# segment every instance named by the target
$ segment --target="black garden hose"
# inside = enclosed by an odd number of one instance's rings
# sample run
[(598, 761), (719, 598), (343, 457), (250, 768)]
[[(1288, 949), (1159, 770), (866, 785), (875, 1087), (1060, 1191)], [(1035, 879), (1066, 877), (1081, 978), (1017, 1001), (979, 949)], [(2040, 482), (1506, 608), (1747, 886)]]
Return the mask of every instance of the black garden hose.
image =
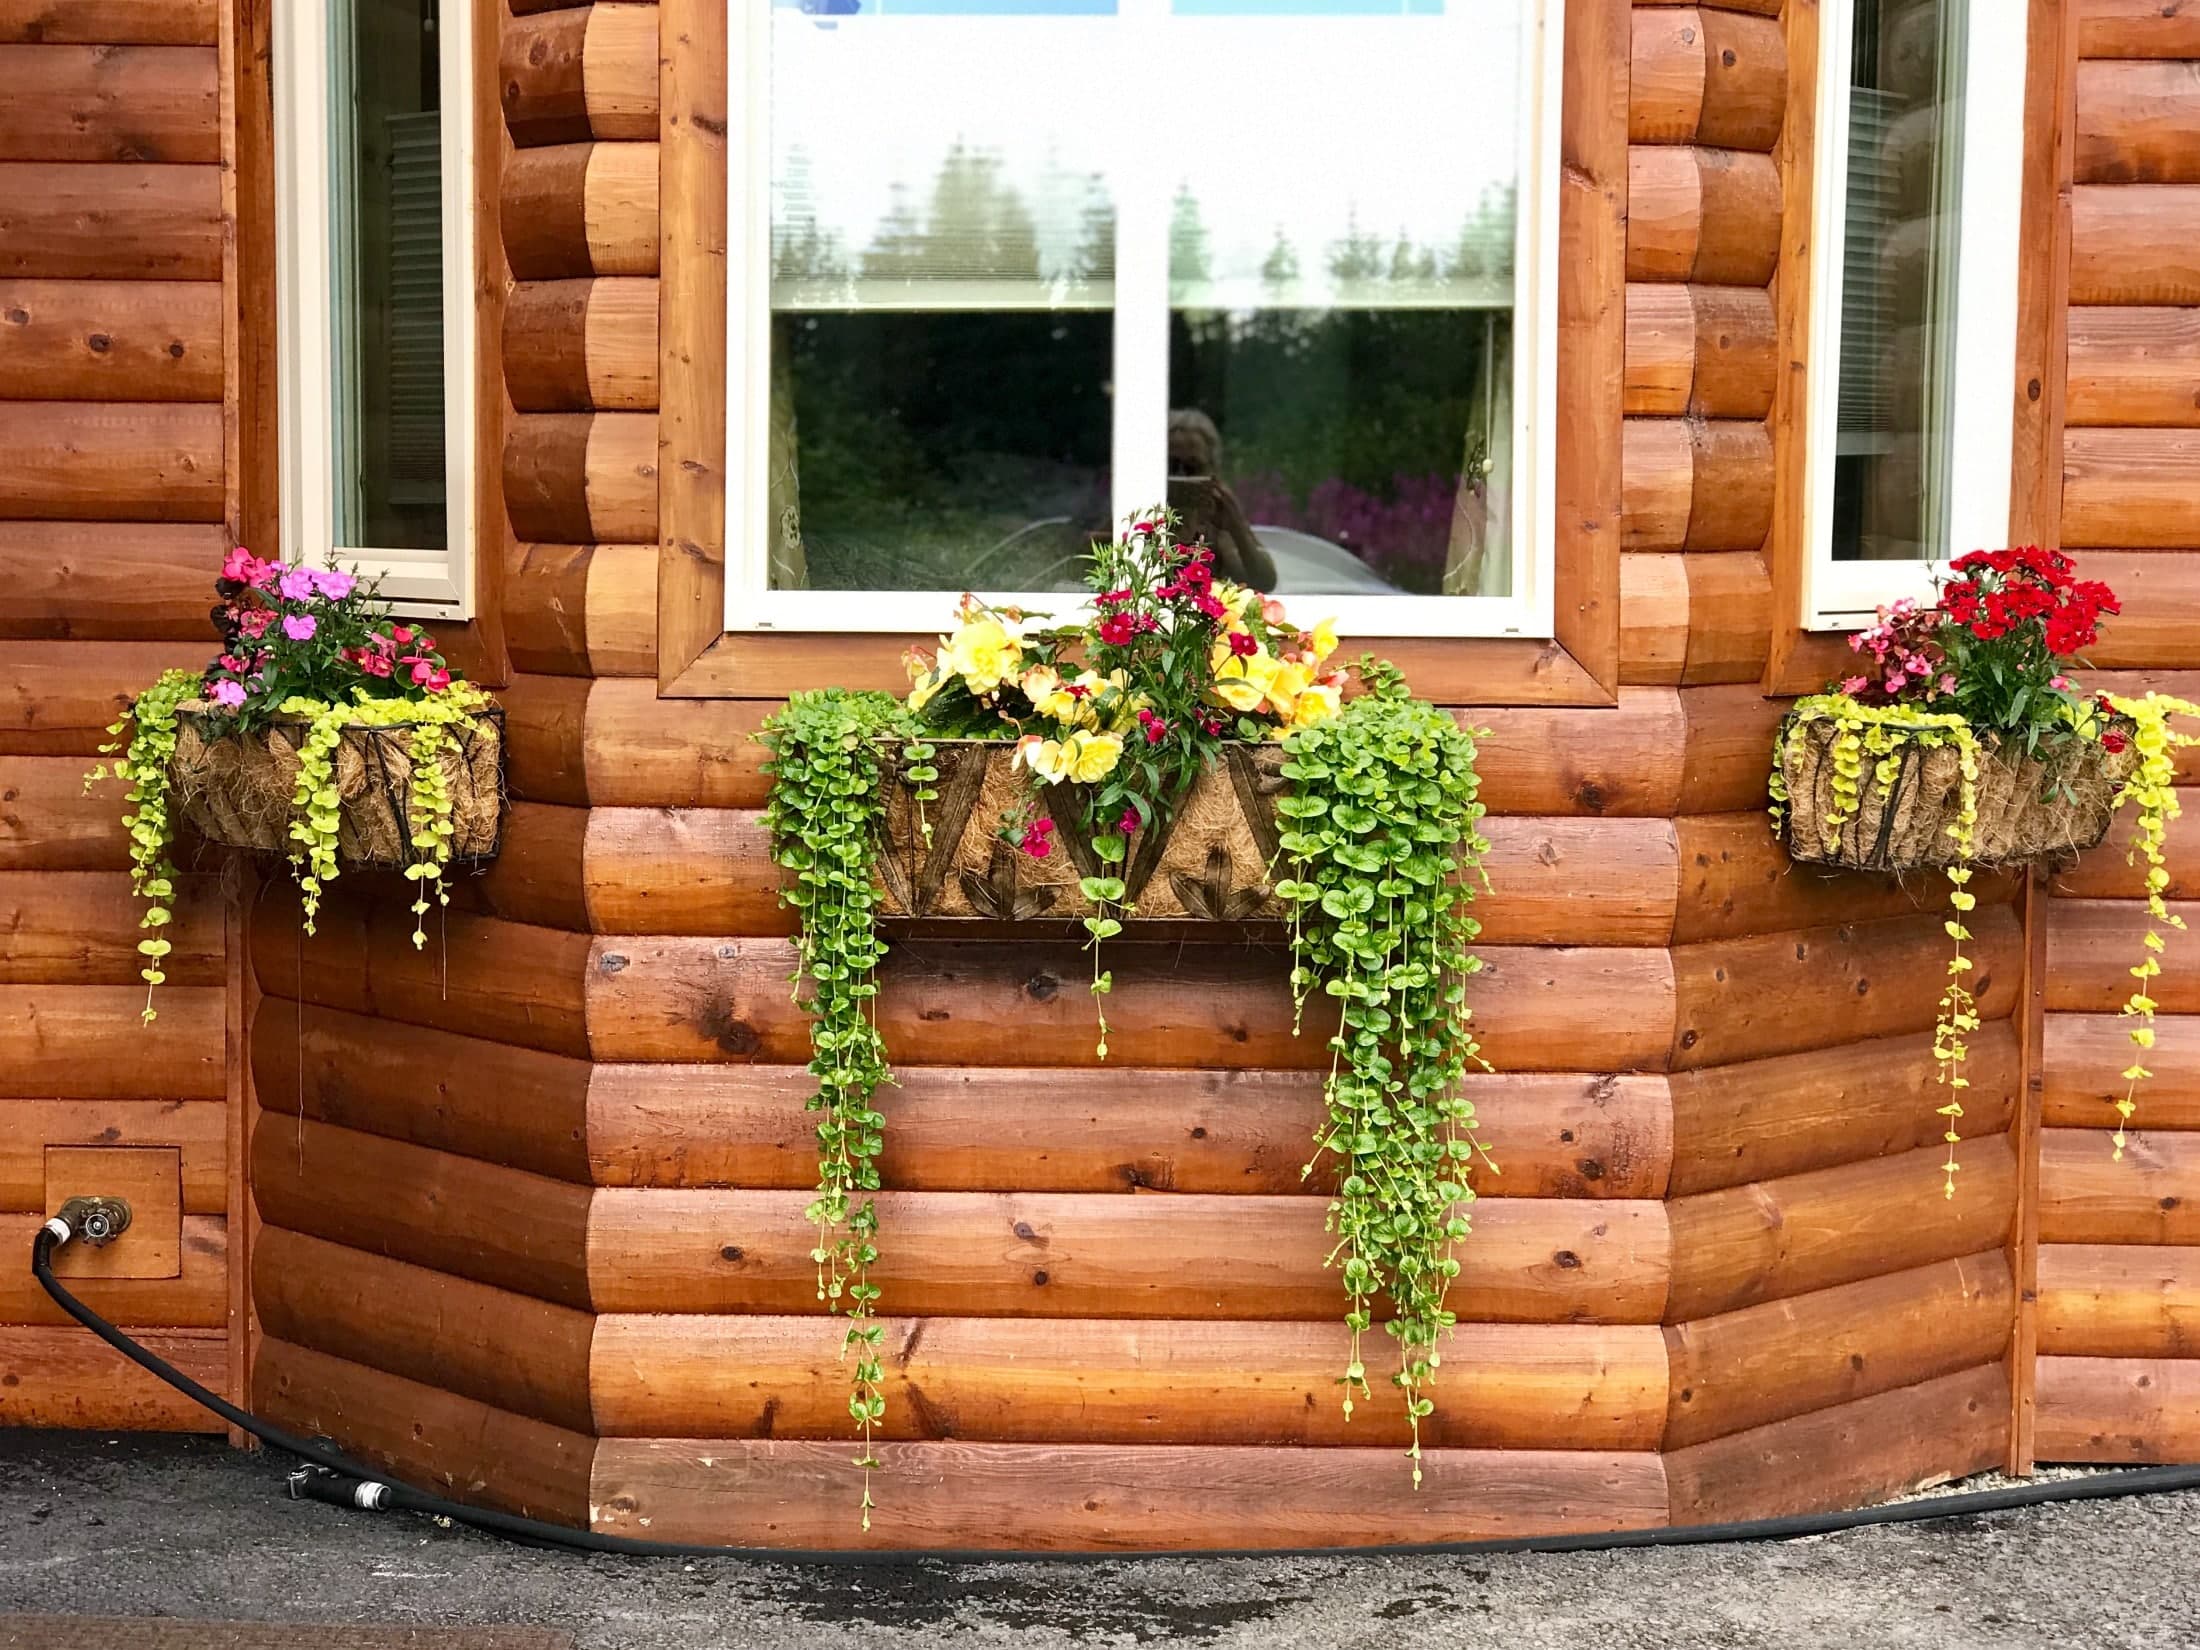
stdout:
[(1062, 1552), (999, 1550), (814, 1550), (687, 1544), (601, 1534), (452, 1501), (380, 1475), (333, 1449), (265, 1422), (207, 1389), (84, 1305), (53, 1275), (51, 1255), (76, 1235), (68, 1222), (58, 1216), (41, 1227), (33, 1242), (32, 1272), (60, 1308), (125, 1357), (239, 1429), (308, 1463), (289, 1480), (292, 1497), (369, 1510), (419, 1513), (529, 1544), (628, 1557), (743, 1558), (769, 1563), (851, 1566), (910, 1565), (943, 1562), (1117, 1562), (1140, 1559), (1395, 1556), (1573, 1552), (1786, 1540), (1889, 1524), (1926, 1521), (2041, 1505), (2200, 1489), (2200, 1466), (2161, 1466), (1940, 1496), (1862, 1509), (1721, 1523), (1573, 1534), (1333, 1548)]

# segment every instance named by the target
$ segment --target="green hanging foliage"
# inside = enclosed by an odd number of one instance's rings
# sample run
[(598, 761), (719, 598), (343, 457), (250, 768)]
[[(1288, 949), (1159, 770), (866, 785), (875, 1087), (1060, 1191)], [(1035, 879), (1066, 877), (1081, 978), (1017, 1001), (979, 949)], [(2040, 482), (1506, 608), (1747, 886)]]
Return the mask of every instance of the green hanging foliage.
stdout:
[(1334, 1000), (1339, 1019), (1325, 1091), (1328, 1113), (1315, 1158), (1336, 1157), (1339, 1186), (1327, 1214), (1346, 1294), (1352, 1349), (1343, 1375), (1345, 1412), (1371, 1393), (1361, 1343), (1383, 1299), (1392, 1307), (1384, 1329), (1398, 1341), (1398, 1365), (1389, 1379), (1402, 1393), (1412, 1432), (1413, 1481), (1421, 1483), (1420, 1422), (1430, 1414), (1442, 1336), (1456, 1321), (1445, 1300), (1460, 1267), (1453, 1247), (1469, 1233), (1467, 1169), (1481, 1148), (1462, 1080), (1470, 1064), (1486, 1068), (1471, 1030), (1466, 981), (1481, 965), (1468, 949), (1478, 932), (1466, 879), (1484, 855), (1474, 738), (1446, 712), (1410, 697), (1394, 668), (1366, 660), (1360, 670), (1369, 691), (1329, 721), (1285, 735), (1287, 795), (1279, 800), (1281, 857), (1290, 874), (1275, 890), (1291, 903), (1292, 987), (1302, 1015), (1311, 995)]

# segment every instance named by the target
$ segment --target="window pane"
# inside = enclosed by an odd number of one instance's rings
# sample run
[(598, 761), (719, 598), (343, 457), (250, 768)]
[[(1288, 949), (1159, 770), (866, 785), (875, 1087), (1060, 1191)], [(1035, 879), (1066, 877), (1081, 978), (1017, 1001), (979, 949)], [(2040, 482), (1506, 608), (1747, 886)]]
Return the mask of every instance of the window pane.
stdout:
[(338, 542), (344, 546), (401, 549), (446, 549), (442, 176), (437, 0), (334, 0), (330, 28), (334, 333), (336, 421), (335, 512)]
[(1947, 557), (1948, 459), (1954, 379), (1956, 273), (1959, 253), (1964, 5), (1952, 0), (1856, 0), (1849, 94), (1849, 144), (1842, 285), (1840, 368), (1832, 529), (1835, 560), (1937, 560)]
[(1172, 60), (1227, 65), (1232, 95), (1176, 99), (1169, 108), (1171, 330), (1170, 499), (1236, 575), (1278, 591), (1504, 595), (1512, 589), (1513, 316), (1522, 7), (1518, 0), (1176, 0)]
[(770, 359), (770, 571), (773, 588), (1042, 590), (1075, 586), (1085, 545), (1110, 528), (1116, 123), (1103, 114), (1131, 81), (1113, 0), (780, 0), (771, 27), (772, 325)]

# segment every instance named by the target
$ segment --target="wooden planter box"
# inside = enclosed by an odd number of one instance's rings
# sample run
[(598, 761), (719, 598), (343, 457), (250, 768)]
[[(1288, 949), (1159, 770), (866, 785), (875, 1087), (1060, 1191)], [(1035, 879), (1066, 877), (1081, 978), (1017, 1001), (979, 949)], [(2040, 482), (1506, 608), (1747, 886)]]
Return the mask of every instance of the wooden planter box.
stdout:
[[(1882, 784), (1873, 758), (1866, 754), (1859, 805), (1828, 846), (1820, 824), (1834, 804), (1832, 744), (1837, 730), (1831, 721), (1813, 721), (1797, 743), (1784, 724), (1778, 748), (1788, 795), (1785, 834), (1794, 859), (1858, 869), (1898, 871), (1947, 867), (1962, 858), (1949, 831), (1960, 809), (1960, 758), (1956, 747), (1904, 746), (1892, 779)], [(2141, 760), (2135, 742), (2114, 754), (2095, 742), (2072, 739), (2031, 760), (1982, 740), (1971, 863), (2000, 865), (2068, 856), (2101, 843), (2110, 828), (2115, 796)]]
[[(184, 706), (177, 717), (177, 747), (170, 763), (171, 793), (179, 815), (208, 840), (234, 847), (287, 855), (295, 849), (290, 829), (305, 719), (282, 719), (252, 733), (206, 738), (197, 706)], [(406, 811), (412, 785), (411, 724), (347, 727), (334, 755), (334, 776), (341, 797), (338, 852), (343, 863), (402, 867), (414, 860)], [(452, 862), (486, 859), (499, 849), (503, 807), (503, 712), (494, 706), (477, 713), (475, 730), (456, 729), (440, 764), (452, 802)]]
[[(1044, 921), (1083, 917), (1095, 909), (1078, 886), (1082, 877), (1119, 873), (1126, 884), (1127, 921), (1279, 921), (1285, 912), (1268, 888), (1278, 849), (1273, 801), (1284, 789), (1280, 746), (1228, 743), (1219, 764), (1201, 774), (1171, 814), (1133, 836), (1126, 866), (1113, 872), (1096, 857), (1083, 825), (1088, 788), (1067, 781), (1043, 786), (1014, 764), (1014, 746), (996, 741), (935, 741), (938, 796), (922, 810), (932, 836), (927, 848), (911, 789), (897, 778), (889, 799), (879, 863), (885, 917), (986, 921)], [(1001, 837), (1003, 822), (1033, 808), (1055, 820), (1051, 852), (1037, 859)]]

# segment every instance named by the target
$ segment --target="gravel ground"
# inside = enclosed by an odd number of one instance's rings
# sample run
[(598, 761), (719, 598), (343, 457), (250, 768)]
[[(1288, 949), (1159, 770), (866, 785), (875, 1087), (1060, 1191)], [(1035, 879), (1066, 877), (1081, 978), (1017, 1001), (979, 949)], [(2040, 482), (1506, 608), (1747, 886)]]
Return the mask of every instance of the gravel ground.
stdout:
[(566, 1628), (583, 1650), (819, 1650), (989, 1643), (1299, 1647), (1504, 1647), (1515, 1650), (1877, 1650), (1881, 1647), (2187, 1647), (2196, 1641), (2192, 1604), (2200, 1584), (2200, 1494), (2038, 1508), (1770, 1545), (1545, 1556), (1107, 1562), (1093, 1565), (811, 1569), (737, 1561), (627, 1561), (521, 1548), (412, 1520), (354, 1515), (281, 1497), (282, 1464), (203, 1440), (0, 1431), (0, 1611), (395, 1624), (509, 1623)]

